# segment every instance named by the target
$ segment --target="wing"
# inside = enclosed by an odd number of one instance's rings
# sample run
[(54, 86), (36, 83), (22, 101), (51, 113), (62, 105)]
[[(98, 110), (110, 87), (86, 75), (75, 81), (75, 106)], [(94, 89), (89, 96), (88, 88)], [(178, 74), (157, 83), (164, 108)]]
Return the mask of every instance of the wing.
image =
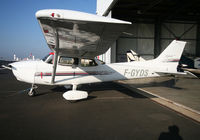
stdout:
[(104, 17), (86, 13), (74, 11), (66, 10), (55, 10), (41, 10), (36, 13), (36, 15), (47, 43), (50, 49), (55, 51), (56, 42), (59, 42), (59, 47), (57, 48), (59, 51), (59, 55), (63, 55), (71, 57), (78, 57), (93, 58), (98, 55), (105, 53), (112, 44), (127, 27), (131, 23), (111, 18)]

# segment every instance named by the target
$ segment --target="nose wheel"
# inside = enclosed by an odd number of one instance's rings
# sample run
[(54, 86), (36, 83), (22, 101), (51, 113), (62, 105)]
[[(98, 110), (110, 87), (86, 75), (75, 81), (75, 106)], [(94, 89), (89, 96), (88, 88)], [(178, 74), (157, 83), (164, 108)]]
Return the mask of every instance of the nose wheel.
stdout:
[(28, 94), (29, 97), (32, 97), (36, 95), (36, 91), (34, 90), (38, 87), (36, 85), (32, 84), (32, 86), (29, 91)]

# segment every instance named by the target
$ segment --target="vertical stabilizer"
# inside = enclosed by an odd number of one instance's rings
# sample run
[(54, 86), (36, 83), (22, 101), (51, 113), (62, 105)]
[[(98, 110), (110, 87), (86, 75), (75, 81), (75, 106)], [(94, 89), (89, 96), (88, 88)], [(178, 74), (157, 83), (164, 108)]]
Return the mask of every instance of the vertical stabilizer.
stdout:
[(186, 44), (187, 43), (183, 41), (179, 41), (176, 40), (172, 41), (166, 49), (155, 59), (154, 60), (156, 66), (157, 64), (156, 70), (157, 72), (166, 73), (172, 73), (177, 74), (181, 72), (182, 71), (180, 67), (179, 66), (179, 62), (185, 46)]
[(176, 40), (172, 41), (166, 49), (155, 59), (156, 61), (165, 62), (179, 62), (180, 59), (183, 52), (184, 48), (186, 44), (186, 42), (184, 41), (179, 41)]

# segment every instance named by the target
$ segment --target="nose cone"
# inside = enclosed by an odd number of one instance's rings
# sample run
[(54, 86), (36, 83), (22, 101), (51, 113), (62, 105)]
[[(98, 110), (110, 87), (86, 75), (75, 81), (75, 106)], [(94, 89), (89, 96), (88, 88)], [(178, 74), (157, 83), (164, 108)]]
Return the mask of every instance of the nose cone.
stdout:
[(20, 78), (19, 70), (18, 72), (16, 67), (18, 67), (18, 63), (20, 62), (15, 62), (13, 63), (8, 64), (8, 65), (11, 69), (14, 75), (17, 79), (17, 80), (22, 81)]
[(12, 67), (12, 71), (14, 75), (17, 79), (17, 80), (29, 83), (34, 83), (34, 76), (36, 69), (36, 61), (19, 61), (21, 62), (16, 62), (8, 64)]

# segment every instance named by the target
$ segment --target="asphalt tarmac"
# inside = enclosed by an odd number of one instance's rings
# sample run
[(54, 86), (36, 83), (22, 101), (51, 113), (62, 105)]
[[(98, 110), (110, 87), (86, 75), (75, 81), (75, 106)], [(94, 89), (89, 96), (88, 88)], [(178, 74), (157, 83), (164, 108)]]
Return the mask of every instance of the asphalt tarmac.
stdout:
[(25, 89), (30, 88), (30, 85), (17, 81), (9, 70), (0, 70), (0, 139), (3, 140), (9, 139), (32, 140), (46, 139), (50, 140), (58, 139), (77, 140), (79, 139), (86, 140), (90, 139), (95, 140), (128, 140), (139, 139), (154, 140), (159, 139), (161, 140), (170, 139), (197, 140), (200, 136), (200, 124), (186, 117), (156, 103), (147, 98), (120, 85), (112, 82), (92, 84), (79, 86), (78, 88), (82, 90), (87, 90), (89, 93), (89, 99), (73, 103), (66, 101), (61, 95), (67, 90), (62, 87), (39, 86), (37, 90), (38, 95), (34, 97), (27, 97)]

